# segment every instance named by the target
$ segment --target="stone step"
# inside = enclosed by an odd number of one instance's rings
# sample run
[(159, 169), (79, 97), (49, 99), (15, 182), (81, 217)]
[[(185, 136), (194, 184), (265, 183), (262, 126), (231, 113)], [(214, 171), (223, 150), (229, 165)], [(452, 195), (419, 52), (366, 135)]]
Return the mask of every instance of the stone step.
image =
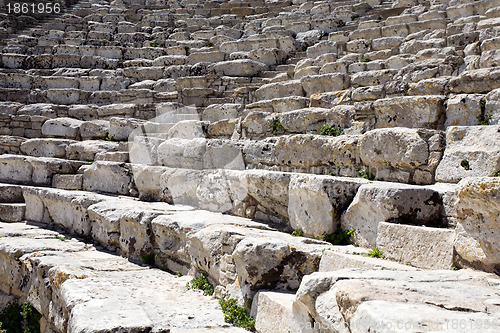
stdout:
[[(153, 254), (156, 264), (171, 271), (184, 273), (199, 271), (207, 273), (220, 290), (220, 295), (224, 295), (225, 291), (240, 296), (252, 297), (256, 290), (269, 284), (275, 286), (292, 290), (296, 289), (302, 277), (317, 270), (323, 249), (329, 245), (325, 242), (298, 237), (279, 232), (261, 223), (242, 218), (199, 210), (187, 206), (140, 202), (131, 198), (106, 196), (82, 191), (68, 191), (45, 188), (23, 187), (27, 208), (25, 218), (30, 221), (38, 221), (46, 223), (50, 226), (64, 228), (72, 234), (88, 237), (110, 250), (117, 250), (123, 255), (134, 261), (143, 261), (144, 256)], [(263, 267), (261, 259), (262, 255), (269, 255), (269, 259)], [(284, 269), (278, 274), (268, 274), (278, 270)]]
[(20, 222), (24, 220), (25, 212), (26, 205), (23, 203), (7, 203), (1, 202), (0, 205), (0, 220), (4, 222)]
[[(228, 327), (216, 301), (186, 288), (187, 277), (179, 278), (161, 270), (131, 263), (125, 258), (98, 250), (92, 245), (57, 232), (47, 230), (37, 224), (13, 223), (0, 223), (2, 264), (10, 276), (9, 280), (2, 281), (2, 291), (22, 299), (27, 299), (42, 316), (41, 323), (45, 331), (60, 332), (86, 331), (91, 332), (124, 330), (128, 331), (145, 330), (180, 332), (200, 332), (210, 326), (219, 332), (246, 332), (242, 329)], [(177, 304), (180, 298), (184, 299), (182, 305)], [(148, 299), (147, 305), (143, 302)]]

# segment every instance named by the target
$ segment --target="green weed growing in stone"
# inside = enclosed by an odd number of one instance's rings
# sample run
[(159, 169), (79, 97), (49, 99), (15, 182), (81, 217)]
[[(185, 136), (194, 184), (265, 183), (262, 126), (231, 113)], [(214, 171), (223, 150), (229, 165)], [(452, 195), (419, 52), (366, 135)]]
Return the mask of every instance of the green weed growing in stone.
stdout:
[(320, 128), (320, 129), (317, 134), (327, 136), (335, 136), (333, 137), (339, 136), (344, 134), (344, 129), (340, 127), (332, 125), (326, 124)]
[(491, 176), (494, 177), (500, 177), (500, 171), (498, 171), (496, 172)]
[(177, 275), (177, 277), (182, 277), (183, 276), (181, 272), (178, 272)]
[(372, 60), (368, 57), (366, 56), (362, 56), (364, 57), (361, 57), (360, 62), (365, 63), (369, 62)]
[(470, 168), (469, 161), (465, 159), (463, 159), (460, 164), (460, 166), (464, 168), (466, 170), (470, 170)]
[(490, 125), (491, 123), (492, 117), (491, 110), (488, 112), (486, 112), (486, 103), (487, 101), (485, 97), (482, 97), (480, 101), (480, 114), (477, 118), (479, 126), (480, 125)]
[(72, 239), (72, 237), (68, 236), (56, 236), (56, 238), (62, 241), (67, 241)]
[(293, 235), (291, 236), (302, 237), (304, 233), (302, 229), (296, 229), (298, 230), (294, 230), (291, 234)]
[(250, 316), (245, 308), (241, 306), (239, 306), (236, 299), (228, 299), (222, 298), (218, 300), (220, 305), (221, 305), (224, 316), (225, 322), (232, 324), (235, 326), (244, 328), (251, 331), (255, 331), (255, 319)]
[(153, 266), (155, 262), (155, 255), (152, 251), (141, 256), (143, 263), (148, 265)]
[(374, 247), (365, 254), (368, 256), (378, 258), (384, 258), (383, 251), (378, 248), (379, 247)]
[(24, 304), (20, 305), (15, 302), (10, 303), (4, 308), (0, 314), (0, 333), (39, 333), (40, 331), (39, 321), (42, 316), (27, 300)]
[(159, 45), (157, 39), (154, 39), (151, 43), (150, 41), (150, 46), (153, 47), (158, 47)]
[(185, 45), (184, 48), (186, 52), (186, 55), (189, 55), (190, 51), (190, 47), (187, 45)]
[(375, 177), (367, 168), (361, 167), (356, 167), (355, 169), (357, 178), (364, 178), (370, 180), (374, 180), (375, 178)]
[(269, 125), (270, 131), (272, 134), (276, 134), (279, 133), (284, 132), (284, 128), (279, 119), (280, 118), (276, 116), (269, 121)]
[(317, 238), (320, 240), (325, 241), (330, 243), (334, 245), (348, 245), (352, 243), (352, 237), (354, 236), (355, 230), (351, 228), (352, 229), (346, 230), (348, 231), (340, 230), (340, 229), (335, 232), (331, 234), (327, 234), (325, 233), (320, 237)]
[(208, 39), (205, 43), (206, 47), (212, 47), (215, 45), (210, 41)]
[(188, 288), (193, 289), (197, 289), (202, 290), (204, 295), (206, 296), (210, 296), (214, 294), (214, 289), (212, 285), (209, 281), (208, 279), (208, 275), (205, 273), (201, 273), (199, 277), (198, 278), (194, 278), (187, 284)]

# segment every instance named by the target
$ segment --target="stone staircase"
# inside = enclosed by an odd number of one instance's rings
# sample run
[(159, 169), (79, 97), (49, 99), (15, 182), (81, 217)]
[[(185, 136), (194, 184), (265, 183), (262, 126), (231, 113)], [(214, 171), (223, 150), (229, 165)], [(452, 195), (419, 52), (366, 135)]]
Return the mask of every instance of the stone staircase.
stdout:
[[(176, 278), (175, 274), (195, 276), (204, 272), (215, 287), (215, 298), (236, 298), (242, 306), (251, 299), (257, 332), (362, 332), (375, 331), (498, 332), (500, 295), (499, 286), (500, 138), (499, 1), (423, 0), (366, 1), (200, 0), (91, 0), (68, 3), (63, 12), (24, 25), (9, 16), (0, 46), (0, 223), (1, 307), (12, 299), (29, 301), (42, 315), (41, 332), (197, 332), (240, 331), (225, 324), (216, 302), (184, 287), (189, 277)], [(322, 240), (335, 232), (353, 230), (352, 245), (333, 245)], [(374, 248), (382, 250), (385, 259), (367, 257), (363, 254)]]

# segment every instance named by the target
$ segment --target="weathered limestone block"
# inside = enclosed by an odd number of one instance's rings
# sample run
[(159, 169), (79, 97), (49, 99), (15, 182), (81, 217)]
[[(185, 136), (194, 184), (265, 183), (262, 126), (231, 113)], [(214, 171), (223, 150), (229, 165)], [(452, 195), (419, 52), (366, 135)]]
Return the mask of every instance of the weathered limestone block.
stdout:
[(207, 141), (206, 151), (203, 157), (203, 169), (220, 169), (241, 170), (245, 170), (245, 165), (243, 155), (243, 149), (245, 144), (241, 142), (236, 142), (231, 140), (217, 139), (214, 139)]
[(134, 183), (139, 193), (139, 199), (143, 201), (161, 201), (161, 193), (160, 179), (166, 168), (159, 166), (153, 166), (138, 164), (132, 164), (131, 166), (133, 177)]
[(203, 111), (202, 120), (206, 121), (215, 122), (221, 120), (234, 118), (238, 117), (243, 108), (242, 104), (232, 104), (226, 103), (228, 104), (214, 104), (209, 106)]
[(340, 218), (343, 211), (348, 207), (355, 195), (358, 188), (367, 181), (366, 180), (325, 176), (307, 175), (291, 175), (288, 193), (289, 198), (288, 207), (288, 213), (290, 226), (295, 230), (301, 229), (306, 236), (320, 237), (325, 234), (330, 234), (336, 231), (340, 224)]
[(378, 100), (373, 103), (373, 108), (375, 109), (377, 122), (375, 126), (378, 128), (391, 127), (426, 128), (435, 129), (439, 129), (443, 126), (445, 114), (445, 109), (443, 105), (444, 98), (440, 96), (404, 96), (402, 97), (395, 97)]
[(338, 52), (338, 46), (336, 42), (328, 41), (320, 41), (320, 42), (314, 45), (307, 48), (307, 57), (311, 59), (314, 59), (324, 54), (329, 53), (337, 54)]
[(84, 236), (90, 236), (91, 226), (88, 218), (87, 209), (91, 205), (103, 200), (103, 196), (97, 194), (62, 190), (63, 189), (31, 188), (24, 188), (24, 196), (26, 204), (26, 220), (48, 223), (58, 227), (62, 227), (71, 232)]
[(259, 73), (268, 69), (267, 65), (261, 62), (253, 60), (245, 59), (240, 60), (226, 61), (220, 62), (214, 65), (214, 69), (217, 74), (223, 76), (223, 75), (232, 76), (242, 77), (249, 76), (255, 76), (259, 74)]
[(0, 156), (0, 181), (5, 181), (11, 183), (50, 185), (52, 181), (52, 176), (57, 173), (65, 174), (72, 173), (76, 173), (77, 169), (84, 163), (82, 162), (65, 160), (56, 158), (36, 157), (22, 156), (4, 154)]
[(79, 137), (80, 133), (79, 129), (83, 122), (79, 120), (71, 118), (59, 118), (55, 119), (51, 119), (45, 122), (42, 127), (42, 134), (45, 136), (54, 137), (58, 137), (70, 139), (76, 139)]
[(456, 236), (454, 247), (457, 254), (456, 260), (460, 266), (471, 267), (493, 272), (498, 274), (500, 270), (500, 262), (498, 234), (500, 201), (499, 199), (500, 183), (500, 178), (491, 178), (481, 177), (479, 178), (466, 178), (459, 182), (456, 192), (456, 199), (454, 207), (457, 221)]
[(24, 220), (25, 211), (26, 205), (23, 203), (2, 203), (4, 202), (0, 203), (0, 220), (4, 222), (19, 222), (23, 220)]
[(289, 169), (298, 169), (302, 172), (311, 172), (311, 168), (323, 166), (328, 166), (338, 169), (337, 172), (342, 175), (347, 174), (351, 175), (353, 170), (349, 170), (356, 162), (359, 158), (356, 149), (352, 149), (357, 145), (358, 137), (325, 137), (314, 135), (293, 135), (267, 139), (259, 141), (246, 145), (244, 149), (245, 163), (248, 167), (254, 167), (264, 165), (287, 167)]
[(354, 115), (354, 111), (352, 107), (348, 106), (339, 106), (331, 109), (321, 108), (309, 108), (281, 113), (278, 115), (280, 122), (283, 126), (286, 132), (291, 133), (318, 132), (323, 125), (327, 124), (345, 128), (350, 126)]
[(349, 82), (349, 77), (342, 74), (325, 74), (321, 75), (314, 75), (303, 77), (301, 80), (302, 87), (306, 93), (306, 98), (316, 93), (333, 92), (339, 91), (344, 89), (348, 86)]
[(490, 92), (486, 97), (485, 114), (487, 114), (491, 115), (491, 119), (488, 123), (493, 124), (499, 125), (500, 123), (500, 89), (495, 89)]
[(206, 128), (207, 123), (205, 122), (194, 120), (183, 120), (178, 122), (168, 130), (167, 137), (170, 139), (174, 138), (181, 139), (190, 139), (205, 138), (205, 132), (204, 128)]
[(478, 119), (481, 115), (481, 106), (480, 104), (483, 97), (482, 95), (472, 94), (461, 94), (453, 96), (447, 100), (446, 117), (445, 127), (447, 128), (450, 126), (472, 126), (478, 124)]
[(351, 77), (351, 84), (356, 87), (360, 86), (364, 87), (365, 86), (374, 86), (384, 84), (393, 80), (395, 73), (396, 75), (396, 70), (392, 69), (387, 69), (383, 70), (377, 70), (363, 71), (358, 73), (354, 73)]
[(255, 319), (255, 327), (258, 332), (266, 333), (285, 332), (300, 332), (302, 327), (300, 322), (294, 316), (292, 310), (292, 305), (295, 298), (294, 294), (280, 292), (264, 291), (259, 291), (253, 299), (251, 314)]
[(478, 176), (491, 176), (500, 170), (500, 147), (498, 143), (500, 139), (500, 125), (493, 125), (491, 126), (452, 126), (447, 129), (446, 136), (446, 148), (442, 159), (436, 171), (436, 180), (444, 182), (459, 182), (463, 177)]
[(264, 64), (268, 66), (272, 66), (281, 64), (285, 60), (287, 56), (286, 52), (280, 49), (274, 48), (264, 48), (266, 49), (251, 50), (248, 55), (251, 60), (257, 61)]
[(247, 188), (248, 194), (257, 204), (255, 215), (255, 219), (259, 220), (268, 221), (283, 225), (287, 228), (288, 224), (288, 213), (287, 209), (289, 202), (289, 184), (291, 175), (287, 173), (276, 172), (272, 172), (265, 170), (248, 170), (245, 174), (245, 179), (247, 182)]
[(329, 272), (349, 268), (354, 268), (366, 270), (380, 270), (407, 271), (418, 270), (416, 268), (380, 258), (360, 256), (358, 253), (360, 248), (349, 246), (334, 246), (324, 251), (324, 252), (320, 262), (319, 272)]
[[(361, 161), (370, 168), (370, 172), (375, 175), (375, 179), (393, 181), (412, 182), (420, 184), (429, 184), (433, 182), (434, 178), (434, 173), (444, 149), (444, 135), (439, 131), (418, 129), (398, 128), (387, 128), (385, 129), (378, 129), (365, 133), (362, 137), (359, 143), (359, 150)], [(422, 177), (424, 173), (428, 173), (427, 177)]]
[[(293, 305), (294, 317), (305, 318), (309, 328), (321, 322), (323, 327), (328, 327), (330, 331), (349, 332), (370, 332), (385, 327), (404, 327), (404, 323), (411, 323), (412, 327), (428, 327), (434, 324), (440, 332), (455, 332), (456, 328), (446, 328), (446, 323), (455, 320), (463, 320), (474, 325), (484, 322), (497, 322), (497, 310), (484, 308), (484, 302), (488, 302), (498, 283), (498, 278), (484, 273), (465, 270), (459, 272), (449, 271), (405, 271), (369, 270), (341, 270), (336, 272), (314, 273), (304, 278), (298, 291)], [(464, 309), (468, 311), (458, 311), (454, 309)], [(489, 331), (494, 332), (496, 327)]]
[(97, 140), (87, 140), (79, 142), (72, 143), (66, 147), (66, 157), (67, 159), (87, 161), (94, 161), (96, 154), (100, 153), (109, 152), (113, 152), (118, 150), (120, 145), (116, 142), (112, 142)]
[(85, 190), (110, 193), (127, 195), (131, 195), (135, 194), (133, 181), (130, 172), (124, 163), (109, 162), (103, 161), (99, 161), (93, 163), (90, 167), (85, 170), (83, 176), (83, 189)]
[(255, 91), (255, 96), (256, 100), (268, 100), (281, 97), (290, 96), (304, 96), (302, 85), (300, 80), (290, 80), (292, 81), (277, 82), (263, 85)]
[(70, 190), (81, 190), (82, 188), (83, 176), (82, 174), (71, 175), (65, 174), (57, 174), (53, 176), (52, 183), (52, 187), (61, 189)]
[(26, 141), (22, 144), (20, 148), (23, 153), (30, 156), (41, 157), (56, 157), (61, 158), (65, 157), (66, 153), (66, 148), (72, 143), (77, 142), (72, 140), (58, 139), (31, 139)]
[(358, 190), (352, 202), (342, 216), (341, 224), (342, 230), (347, 230), (351, 228), (355, 229), (354, 241), (356, 245), (364, 247), (375, 247), (378, 227), (379, 222), (387, 222), (404, 224), (434, 226), (442, 226), (441, 214), (442, 200), (438, 192), (431, 188), (418, 186), (394, 183), (386, 183), (372, 182), (374, 183), (362, 185)]
[(455, 237), (455, 231), (441, 228), (432, 228), (404, 225), (381, 222), (378, 226), (377, 240), (376, 244), (383, 252), (385, 258), (416, 267), (427, 269), (451, 269), (454, 263), (453, 258), (453, 245)]
[(215, 212), (227, 212), (232, 211), (231, 190), (226, 176), (224, 170), (201, 170), (179, 169), (170, 169), (162, 174), (160, 181), (162, 199), (170, 203), (190, 206)]
[(17, 185), (1, 184), (0, 185), (0, 194), (1, 202), (6, 203), (20, 203), (24, 202), (23, 192), (21, 187)]
[(85, 121), (81, 124), (80, 129), (80, 133), (83, 140), (96, 139), (103, 139), (107, 137), (109, 133), (109, 121), (105, 120), (94, 120), (90, 121)]
[(450, 80), (449, 87), (450, 91), (454, 93), (466, 93), (470, 94), (477, 93), (487, 93), (494, 89), (500, 88), (500, 70), (493, 68), (488, 68), (486, 69), (469, 70), (464, 72), (457, 77), (455, 77)]
[(385, 37), (373, 39), (371, 44), (374, 51), (378, 51), (388, 49), (392, 49), (399, 46), (403, 42), (404, 38), (397, 36), (393, 36), (395, 37)]
[(170, 167), (175, 167), (191, 169), (203, 169), (203, 157), (206, 151), (207, 140), (203, 138), (187, 139), (174, 138), (165, 141), (158, 146), (157, 155), (158, 153), (158, 164)]
[(126, 118), (112, 117), (109, 121), (109, 137), (114, 140), (121, 141), (128, 140), (132, 140), (134, 136), (142, 134), (142, 126), (144, 123), (144, 121), (138, 119), (132, 118)]

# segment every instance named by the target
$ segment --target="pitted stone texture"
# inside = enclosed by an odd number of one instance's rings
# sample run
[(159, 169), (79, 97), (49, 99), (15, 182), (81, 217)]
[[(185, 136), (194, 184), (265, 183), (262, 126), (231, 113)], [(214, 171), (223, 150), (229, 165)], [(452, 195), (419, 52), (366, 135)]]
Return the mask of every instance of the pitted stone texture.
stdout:
[(255, 76), (259, 74), (259, 73), (268, 69), (267, 65), (261, 62), (247, 59), (240, 59), (242, 60), (225, 61), (215, 64), (213, 68), (218, 75), (223, 76), (223, 75), (230, 76), (242, 77), (251, 76)]
[[(186, 289), (187, 278), (177, 278), (165, 272), (135, 265), (116, 255), (97, 251), (91, 246), (74, 239), (63, 241), (55, 237), (63, 237), (56, 232), (44, 230), (36, 226), (17, 223), (0, 225), (2, 266), (1, 289), (28, 299), (47, 321), (51, 322), (56, 332), (119, 332), (123, 331), (134, 332), (143, 330), (154, 331), (203, 331), (207, 326), (221, 332), (244, 332), (243, 329), (227, 327), (216, 301), (208, 299), (196, 291)], [(182, 298), (182, 305), (177, 301)], [(143, 300), (148, 299), (147, 305)]]
[(398, 128), (384, 128), (367, 132), (362, 137), (359, 143), (360, 159), (368, 167), (377, 180), (396, 181), (408, 183), (427, 184), (432, 184), (434, 180), (434, 173), (444, 150), (444, 136), (441, 131), (420, 129)]
[(377, 120), (376, 125), (377, 128), (392, 127), (425, 128), (436, 129), (441, 129), (444, 123), (445, 111), (443, 104), (444, 98), (440, 96), (403, 96), (378, 100), (372, 105), (375, 110)]
[(71, 118), (60, 118), (56, 119), (47, 120), (42, 127), (42, 135), (50, 137), (57, 137), (69, 139), (77, 139), (80, 135), (80, 127), (83, 122), (79, 120)]
[(68, 146), (77, 141), (62, 139), (31, 139), (26, 141), (22, 144), (20, 148), (23, 153), (30, 156), (41, 157), (51, 157), (64, 158), (66, 155), (66, 150)]
[(306, 236), (320, 237), (325, 234), (330, 234), (336, 231), (340, 224), (340, 219), (342, 212), (346, 209), (353, 199), (358, 188), (368, 181), (355, 179), (325, 176), (305, 175), (293, 175), (290, 180), (289, 189), (288, 215), (290, 220), (290, 226), (295, 230), (301, 229)]
[[(419, 332), (421, 327), (429, 327), (433, 322), (438, 331), (457, 332), (457, 328), (445, 325), (454, 320), (463, 320), (474, 325), (487, 321), (496, 323), (499, 319), (498, 306), (493, 300), (499, 296), (498, 291), (499, 280), (497, 276), (467, 270), (457, 271), (397, 271), (346, 269), (333, 272), (314, 273), (304, 278), (298, 291), (293, 305), (294, 317), (307, 319), (304, 324), (314, 327), (314, 323), (322, 322), (323, 327), (335, 328), (331, 331), (348, 332), (370, 332), (380, 329), (380, 325), (396, 327), (405, 323), (411, 323), (412, 332)], [(491, 327), (490, 331), (494, 332), (498, 327)], [(466, 329), (459, 332), (469, 331)]]
[(453, 258), (453, 244), (455, 236), (455, 231), (441, 228), (433, 228), (404, 225), (380, 222), (378, 228), (377, 241), (377, 245), (383, 252), (385, 258), (413, 266), (426, 269), (451, 269), (454, 263)]
[(490, 126), (453, 126), (448, 128), (446, 134), (446, 147), (443, 157), (436, 170), (436, 181), (451, 182), (455, 183), (466, 177), (472, 177), (491, 176), (500, 170), (500, 125), (494, 125)]
[(341, 226), (343, 230), (347, 230), (351, 228), (355, 229), (354, 241), (356, 245), (364, 247), (372, 247), (376, 246), (377, 231), (379, 222), (391, 222), (395, 223), (417, 225), (438, 226), (442, 226), (441, 215), (442, 199), (438, 193), (431, 188), (393, 183), (389, 183), (373, 182), (373, 183), (362, 185), (359, 189), (353, 201), (342, 216)]
[(473, 267), (497, 273), (498, 275), (500, 271), (499, 238), (498, 228), (500, 224), (498, 211), (500, 210), (500, 178), (479, 177), (481, 178), (465, 178), (458, 185), (456, 191), (456, 199), (454, 207), (456, 212), (457, 226), (456, 230), (457, 236), (455, 242), (455, 250), (458, 256), (457, 260), (460, 265)]
[(83, 189), (93, 191), (128, 195), (136, 193), (133, 185), (133, 181), (129, 170), (124, 163), (99, 161), (93, 163), (90, 167), (85, 170), (83, 176)]

